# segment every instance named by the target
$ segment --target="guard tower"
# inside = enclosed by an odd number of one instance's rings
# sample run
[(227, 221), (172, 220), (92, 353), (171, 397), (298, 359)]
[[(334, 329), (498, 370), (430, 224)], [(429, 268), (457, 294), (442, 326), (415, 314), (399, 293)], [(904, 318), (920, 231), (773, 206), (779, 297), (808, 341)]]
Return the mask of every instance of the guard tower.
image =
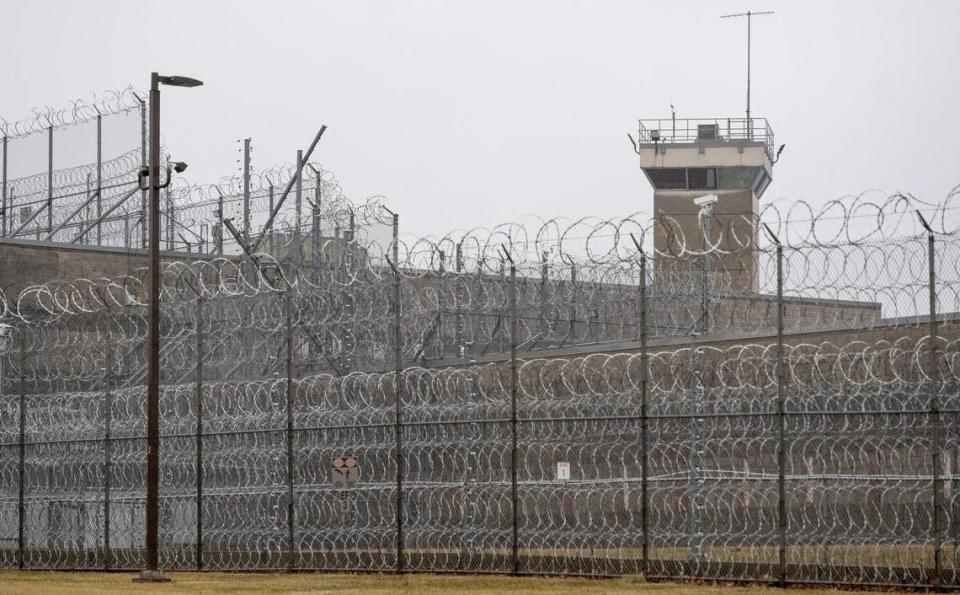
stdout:
[[(707, 246), (716, 246), (720, 255), (712, 259), (715, 270), (724, 272), (723, 287), (733, 292), (756, 292), (758, 288), (756, 247), (758, 226), (759, 201), (772, 179), (774, 135), (765, 118), (737, 118), (681, 119), (671, 118), (639, 120), (637, 148), (641, 167), (654, 190), (654, 216), (660, 218), (654, 236), (655, 249), (677, 255), (684, 244), (697, 253)], [(708, 195), (715, 195), (717, 200), (695, 200)], [(684, 267), (682, 258), (670, 266)], [(654, 269), (663, 270), (664, 261)]]

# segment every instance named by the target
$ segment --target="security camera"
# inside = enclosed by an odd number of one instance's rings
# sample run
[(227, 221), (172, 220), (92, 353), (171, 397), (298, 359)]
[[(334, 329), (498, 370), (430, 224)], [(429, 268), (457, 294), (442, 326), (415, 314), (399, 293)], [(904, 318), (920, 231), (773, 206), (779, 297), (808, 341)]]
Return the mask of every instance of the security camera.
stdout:
[(696, 206), (703, 207), (710, 206), (715, 204), (718, 202), (718, 198), (716, 195), (710, 194), (693, 199)]
[(0, 323), (0, 353), (5, 353), (9, 351), (13, 345), (13, 339), (14, 327), (8, 324)]
[(188, 165), (187, 163), (183, 162), (174, 162), (173, 164), (173, 168), (176, 173), (182, 173), (187, 169)]

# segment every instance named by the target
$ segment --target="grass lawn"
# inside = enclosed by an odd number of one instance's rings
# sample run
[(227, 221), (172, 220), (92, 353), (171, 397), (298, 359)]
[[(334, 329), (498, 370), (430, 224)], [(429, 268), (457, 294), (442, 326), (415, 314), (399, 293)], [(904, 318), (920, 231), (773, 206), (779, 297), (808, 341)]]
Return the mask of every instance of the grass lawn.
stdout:
[[(706, 595), (710, 594), (747, 595), (785, 592), (776, 588), (672, 583), (647, 583), (638, 578), (591, 579), (456, 575), (411, 574), (398, 576), (391, 575), (361, 574), (357, 575), (304, 573), (288, 574), (170, 573), (172, 582), (161, 584), (132, 583), (133, 573), (118, 573), (30, 571), (0, 571), (0, 594), (56, 594), (219, 593), (330, 593), (347, 594), (414, 593), (418, 595), (436, 593), (505, 594), (510, 593), (577, 594), (575, 595), (634, 593), (641, 591), (665, 595)], [(793, 588), (788, 590), (808, 595), (819, 593), (843, 593), (839, 591)]]

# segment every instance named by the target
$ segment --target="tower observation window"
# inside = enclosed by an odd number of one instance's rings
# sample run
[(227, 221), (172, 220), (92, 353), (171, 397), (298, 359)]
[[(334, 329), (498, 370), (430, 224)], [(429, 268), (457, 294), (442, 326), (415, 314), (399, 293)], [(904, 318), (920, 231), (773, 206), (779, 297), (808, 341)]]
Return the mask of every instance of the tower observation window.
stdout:
[(663, 168), (659, 169), (652, 169), (647, 172), (654, 186), (659, 189), (687, 189), (686, 169), (682, 168)]
[(689, 190), (736, 189), (753, 189), (757, 196), (761, 196), (770, 180), (762, 168), (754, 166), (734, 166), (730, 167), (672, 168), (656, 168), (645, 170), (656, 189), (667, 190)]
[(761, 168), (752, 166), (739, 166), (737, 167), (727, 167), (719, 168), (719, 187), (724, 188), (749, 188), (754, 185)]
[(688, 168), (688, 177), (689, 189), (713, 189), (717, 188), (717, 173), (716, 168)]

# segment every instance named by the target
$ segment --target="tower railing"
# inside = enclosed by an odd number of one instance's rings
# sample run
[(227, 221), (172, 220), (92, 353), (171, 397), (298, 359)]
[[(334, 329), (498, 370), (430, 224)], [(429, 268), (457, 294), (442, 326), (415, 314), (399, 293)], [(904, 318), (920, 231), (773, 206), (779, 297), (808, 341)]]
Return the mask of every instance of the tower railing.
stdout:
[(742, 141), (763, 143), (767, 155), (772, 161), (774, 146), (774, 133), (766, 118), (675, 118), (638, 120), (638, 137), (637, 142), (641, 145), (680, 143)]

